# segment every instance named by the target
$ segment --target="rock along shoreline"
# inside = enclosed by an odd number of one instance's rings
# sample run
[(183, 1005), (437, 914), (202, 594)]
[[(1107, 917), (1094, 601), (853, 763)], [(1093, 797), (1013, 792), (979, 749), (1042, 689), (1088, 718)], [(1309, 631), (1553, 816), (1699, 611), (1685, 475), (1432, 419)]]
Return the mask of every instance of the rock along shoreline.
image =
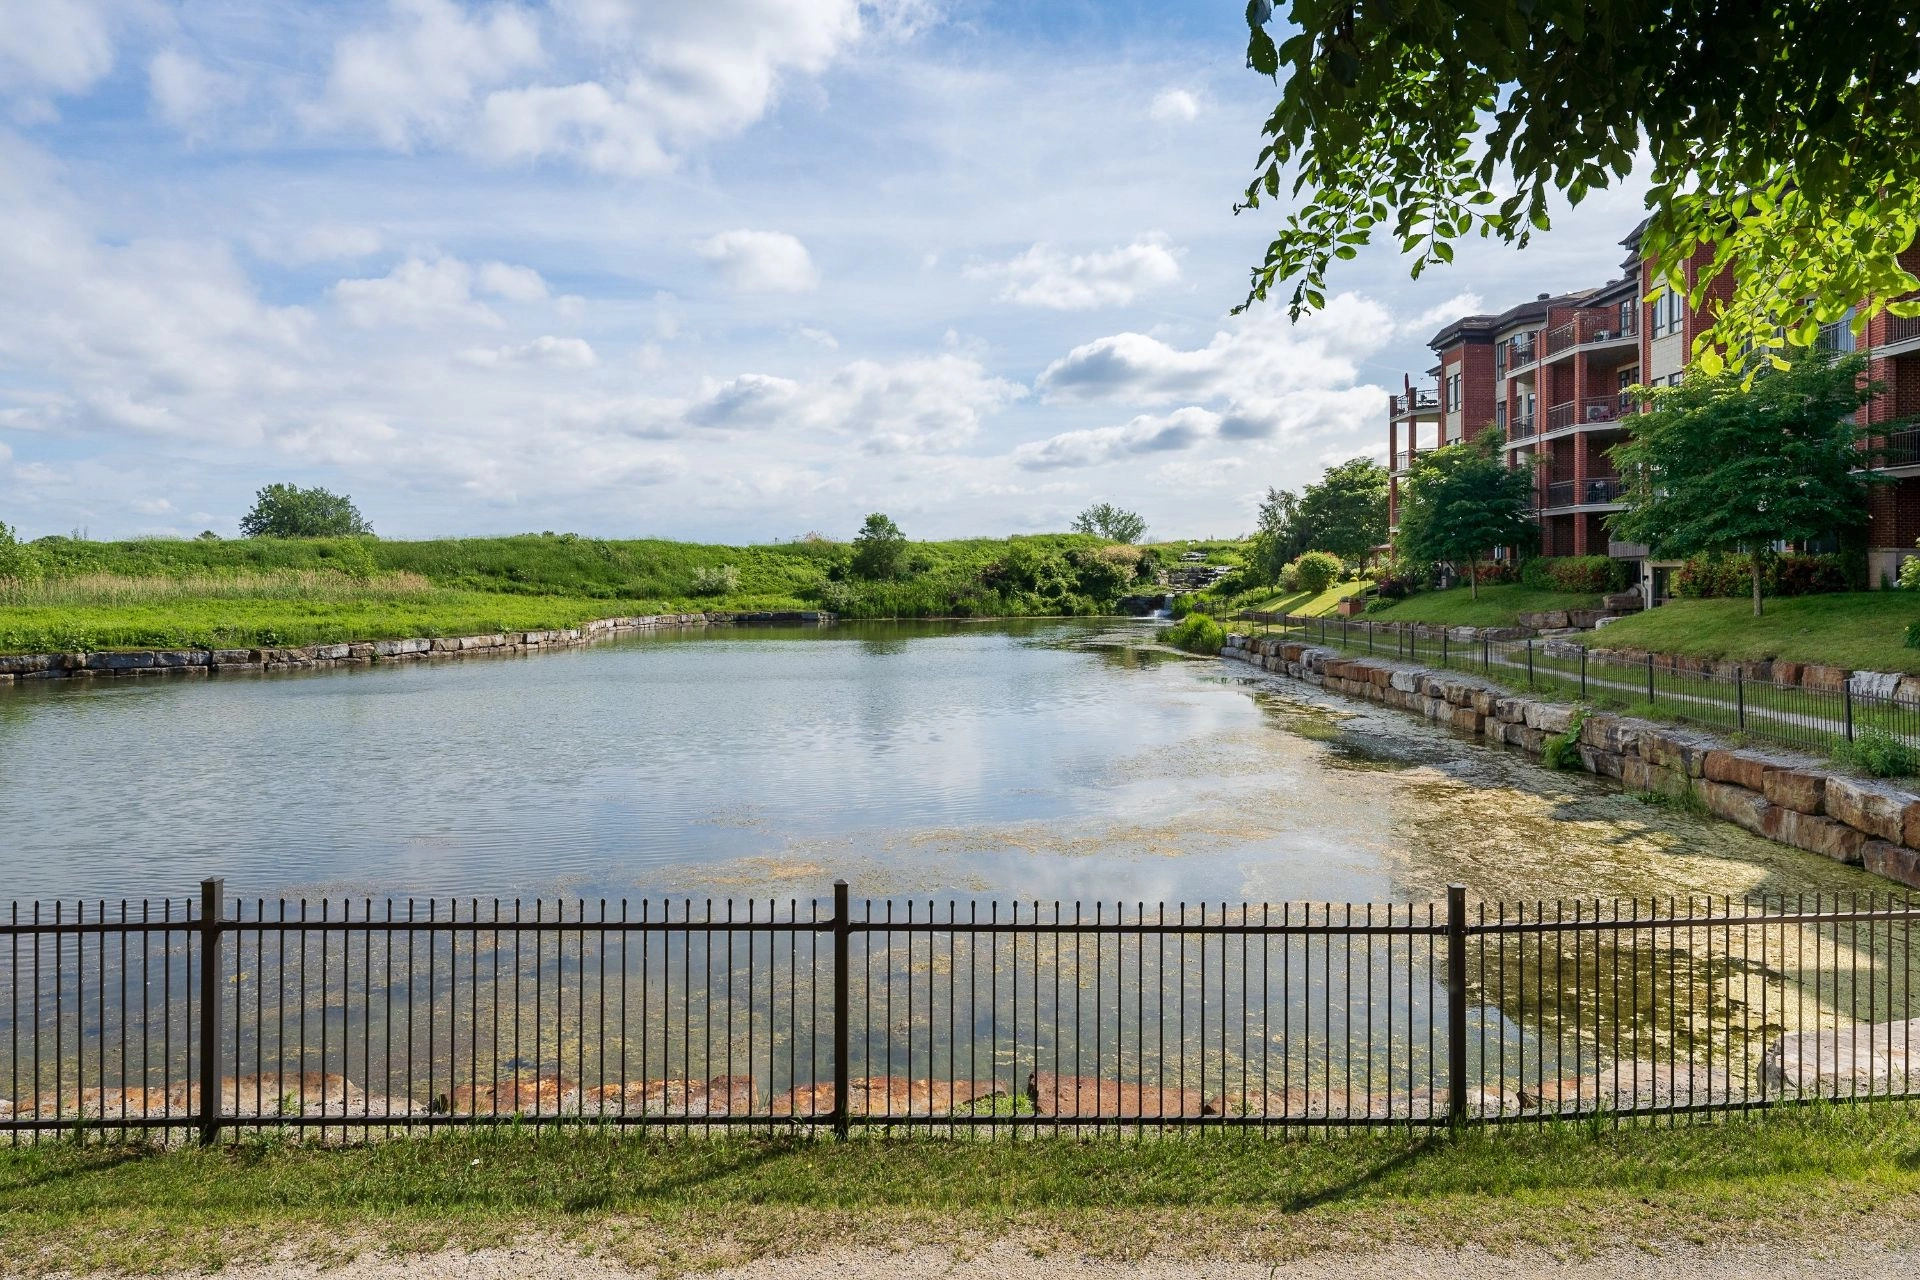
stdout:
[(663, 614), (596, 619), (576, 628), (284, 647), (155, 649), (0, 655), (0, 687), (51, 679), (107, 679), (144, 676), (234, 675), (489, 656), (508, 656), (584, 646), (623, 635), (662, 630), (734, 625), (831, 624), (837, 615), (822, 611)]
[[(1583, 716), (1575, 744), (1582, 769), (1642, 792), (1697, 795), (1711, 813), (1769, 839), (1864, 869), (1910, 887), (1920, 887), (1920, 793), (1838, 771), (1825, 759), (1793, 752), (1737, 746), (1711, 734), (1644, 719), (1595, 712)], [(1352, 659), (1333, 649), (1279, 639), (1235, 634), (1229, 635), (1222, 657), (1353, 697), (1364, 698), (1542, 756), (1549, 740), (1569, 733), (1575, 726), (1576, 706), (1523, 697), (1463, 675), (1382, 658)]]

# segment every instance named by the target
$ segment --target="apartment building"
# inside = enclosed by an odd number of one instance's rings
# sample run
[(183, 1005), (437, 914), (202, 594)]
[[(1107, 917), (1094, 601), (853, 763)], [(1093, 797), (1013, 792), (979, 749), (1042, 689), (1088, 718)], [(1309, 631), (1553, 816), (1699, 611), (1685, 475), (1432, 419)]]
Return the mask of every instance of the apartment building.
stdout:
[[(1625, 438), (1641, 405), (1625, 391), (1634, 385), (1671, 385), (1681, 380), (1695, 339), (1711, 322), (1711, 307), (1732, 288), (1725, 278), (1715, 282), (1700, 308), (1690, 308), (1683, 294), (1665, 293), (1649, 302), (1657, 282), (1639, 251), (1640, 227), (1621, 242), (1628, 252), (1619, 277), (1604, 285), (1559, 295), (1542, 294), (1496, 315), (1468, 315), (1442, 328), (1428, 343), (1440, 362), (1428, 372), (1430, 387), (1409, 379), (1390, 403), (1390, 525), (1397, 530), (1400, 486), (1418, 453), (1495, 427), (1504, 433), (1510, 460), (1534, 465), (1541, 553), (1556, 556), (1605, 554), (1631, 562), (1651, 597), (1663, 598), (1672, 563), (1650, 561), (1645, 547), (1611, 538), (1605, 518), (1621, 508), (1619, 474), (1608, 452)], [(1876, 437), (1895, 482), (1876, 491), (1870, 504), (1868, 565), (1872, 586), (1891, 580), (1920, 537), (1920, 431), (1907, 427)], [(1869, 425), (1920, 417), (1920, 320), (1876, 316), (1858, 344), (1868, 349), (1870, 375), (1887, 388), (1865, 411)], [(1843, 321), (1822, 331), (1821, 346), (1852, 351), (1857, 340)], [(1706, 259), (1704, 253), (1686, 267), (1689, 281)]]

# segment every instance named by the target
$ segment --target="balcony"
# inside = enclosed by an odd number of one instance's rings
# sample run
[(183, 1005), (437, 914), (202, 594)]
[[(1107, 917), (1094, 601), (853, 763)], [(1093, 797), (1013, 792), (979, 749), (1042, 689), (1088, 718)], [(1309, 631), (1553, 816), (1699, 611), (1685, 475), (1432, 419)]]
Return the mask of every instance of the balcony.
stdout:
[(1535, 360), (1537, 351), (1532, 333), (1499, 345), (1496, 349), (1497, 365), (1504, 354), (1504, 370), (1516, 370), (1523, 366), (1530, 364)]
[(1403, 393), (1391, 395), (1391, 416), (1397, 418), (1411, 414), (1426, 412), (1436, 413), (1440, 410), (1437, 392), (1430, 390), (1417, 390), (1410, 394)]
[(1512, 420), (1508, 433), (1509, 441), (1518, 440), (1532, 437), (1535, 433), (1535, 419), (1532, 414), (1526, 415), (1516, 415)]
[(1636, 327), (1632, 315), (1622, 316), (1617, 309), (1582, 314), (1572, 321), (1548, 332), (1545, 339), (1545, 358), (1550, 359), (1583, 346), (1624, 341), (1635, 337)]
[(1901, 317), (1888, 315), (1885, 328), (1886, 335), (1881, 348), (1890, 355), (1895, 347), (1901, 350), (1920, 349), (1920, 317)]
[(1920, 466), (1920, 427), (1892, 433), (1884, 437), (1885, 443), (1877, 452), (1878, 466), (1889, 469)]
[(1843, 320), (1821, 325), (1813, 347), (1819, 351), (1835, 354), (1844, 354), (1853, 352), (1857, 346), (1856, 337), (1852, 329), (1850, 320)]
[(1621, 416), (1622, 398), (1602, 397), (1575, 402), (1571, 401), (1548, 407), (1544, 429), (1548, 433), (1582, 425), (1612, 424)]
[(1617, 477), (1591, 478), (1579, 482), (1569, 481), (1550, 483), (1546, 488), (1546, 497), (1542, 510), (1570, 507), (1613, 504), (1619, 502), (1623, 486)]
[(1410, 470), (1417, 456), (1417, 451), (1412, 449), (1394, 452), (1391, 456), (1390, 463), (1390, 469), (1393, 474), (1404, 474)]

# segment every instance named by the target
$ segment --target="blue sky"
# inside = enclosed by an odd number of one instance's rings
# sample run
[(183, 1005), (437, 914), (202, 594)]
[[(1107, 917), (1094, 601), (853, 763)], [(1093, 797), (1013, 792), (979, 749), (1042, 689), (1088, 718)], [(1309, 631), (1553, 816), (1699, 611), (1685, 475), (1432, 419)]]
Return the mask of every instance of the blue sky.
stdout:
[(1267, 212), (1233, 217), (1275, 89), (1243, 68), (1242, 5), (901, 0), (497, 0), (372, 0), (299, 6), (250, 0), (67, 0), (11, 10), (0, 40), (0, 518), (30, 535), (84, 528), (94, 537), (232, 531), (257, 486), (282, 479), (348, 491), (387, 536), (554, 530), (744, 541), (851, 532), (866, 511), (887, 510), (915, 537), (1057, 530), (1091, 500), (1138, 508), (1158, 537), (1242, 532), (1267, 485), (1296, 486), (1356, 452), (1384, 456), (1384, 393), (1430, 363), (1422, 341), (1453, 311), (1611, 279), (1640, 203), (1637, 188), (1599, 194), (1524, 253), (1473, 243), (1452, 269), (1413, 283), (1387, 245), (1345, 266), (1326, 314), (1292, 327), (1278, 307), (1229, 317), (1273, 224)]

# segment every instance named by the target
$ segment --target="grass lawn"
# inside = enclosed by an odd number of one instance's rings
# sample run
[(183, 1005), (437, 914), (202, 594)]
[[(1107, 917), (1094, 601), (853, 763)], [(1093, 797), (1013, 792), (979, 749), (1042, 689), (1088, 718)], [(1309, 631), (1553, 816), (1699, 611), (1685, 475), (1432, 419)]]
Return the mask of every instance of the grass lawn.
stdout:
[(1920, 1114), (1897, 1104), (1796, 1110), (1693, 1126), (1520, 1125), (1454, 1136), (1396, 1131), (1287, 1142), (1222, 1132), (1140, 1141), (825, 1140), (754, 1137), (709, 1140), (481, 1131), (334, 1149), (255, 1139), (212, 1152), (47, 1144), (0, 1151), (0, 1271), (201, 1269), (290, 1249), (321, 1254), (346, 1248), (417, 1250), (504, 1244), (523, 1234), (549, 1234), (633, 1261), (681, 1269), (840, 1243), (887, 1245), (901, 1238), (964, 1246), (999, 1237), (1120, 1257), (1152, 1252), (1276, 1260), (1331, 1246), (1479, 1243), (1495, 1249), (1532, 1245), (1571, 1250), (1682, 1239), (1758, 1241), (1872, 1231), (1911, 1220), (1920, 1200)]
[(1339, 600), (1362, 590), (1366, 584), (1361, 582), (1341, 582), (1318, 594), (1301, 591), (1274, 594), (1270, 597), (1235, 606), (1236, 610), (1245, 610), (1315, 616), (1334, 613)]
[(1763, 617), (1753, 618), (1750, 600), (1681, 600), (1607, 626), (1595, 643), (1701, 656), (1743, 659), (1773, 658), (1867, 670), (1920, 672), (1920, 650), (1904, 647), (1904, 627), (1920, 618), (1920, 598), (1909, 592), (1875, 591), (1765, 600)]
[(1474, 626), (1515, 626), (1519, 613), (1598, 608), (1600, 596), (1543, 591), (1516, 584), (1482, 585), (1476, 601), (1469, 587), (1420, 592), (1368, 616), (1374, 620)]

